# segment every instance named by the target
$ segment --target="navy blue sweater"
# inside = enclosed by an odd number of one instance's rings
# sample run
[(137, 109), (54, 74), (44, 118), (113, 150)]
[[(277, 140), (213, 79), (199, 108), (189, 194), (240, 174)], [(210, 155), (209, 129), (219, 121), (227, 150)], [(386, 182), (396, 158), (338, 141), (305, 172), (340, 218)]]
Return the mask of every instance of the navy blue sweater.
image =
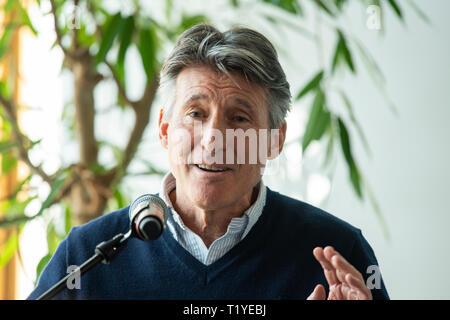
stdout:
[[(366, 273), (368, 265), (378, 265), (373, 251), (358, 229), (322, 210), (297, 200), (282, 195), (268, 189), (266, 205), (260, 218), (245, 238), (217, 261), (208, 266), (204, 265), (184, 249), (173, 237), (167, 229), (160, 238), (154, 241), (146, 242), (131, 238), (126, 246), (109, 265), (98, 264), (81, 278), (81, 289), (65, 289), (54, 298), (60, 299), (264, 299), (306, 299), (317, 284), (323, 284), (328, 292), (328, 286), (322, 268), (312, 253), (314, 247), (331, 245), (359, 270), (365, 279), (371, 275)], [(119, 233), (126, 233), (129, 228), (128, 208), (123, 208), (92, 221), (85, 225), (73, 228), (66, 239), (62, 241), (51, 260), (43, 272), (35, 289), (28, 298), (35, 299), (67, 274), (67, 266), (80, 265), (87, 259), (93, 255), (95, 246)], [(380, 289), (372, 289), (373, 299), (388, 299), (388, 295), (382, 280)]]

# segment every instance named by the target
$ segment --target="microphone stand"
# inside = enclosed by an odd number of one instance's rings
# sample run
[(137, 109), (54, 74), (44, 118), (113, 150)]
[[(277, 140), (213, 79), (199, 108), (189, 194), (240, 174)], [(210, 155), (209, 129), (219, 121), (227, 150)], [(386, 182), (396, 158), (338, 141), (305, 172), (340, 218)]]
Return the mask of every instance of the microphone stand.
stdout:
[(57, 283), (36, 299), (39, 300), (45, 300), (50, 299), (63, 290), (66, 286), (67, 280), (72, 277), (79, 272), (80, 277), (100, 262), (107, 264), (111, 262), (114, 258), (126, 244), (131, 234), (131, 230), (125, 234), (125, 235), (121, 233), (113, 237), (112, 239), (102, 242), (96, 246), (95, 250), (95, 254), (87, 260), (78, 268), (73, 271), (63, 278)]

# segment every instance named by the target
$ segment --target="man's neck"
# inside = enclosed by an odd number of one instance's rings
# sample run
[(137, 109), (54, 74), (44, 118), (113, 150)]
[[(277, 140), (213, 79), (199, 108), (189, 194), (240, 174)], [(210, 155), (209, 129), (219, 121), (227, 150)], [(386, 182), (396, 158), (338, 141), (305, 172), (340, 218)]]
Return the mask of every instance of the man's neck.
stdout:
[(217, 239), (226, 233), (229, 224), (232, 218), (239, 217), (256, 201), (259, 192), (260, 184), (259, 184), (243, 197), (236, 203), (229, 207), (213, 210), (206, 210), (194, 205), (181, 194), (177, 194), (176, 189), (169, 193), (170, 200), (175, 210), (180, 216), (185, 226), (201, 237), (207, 248)]

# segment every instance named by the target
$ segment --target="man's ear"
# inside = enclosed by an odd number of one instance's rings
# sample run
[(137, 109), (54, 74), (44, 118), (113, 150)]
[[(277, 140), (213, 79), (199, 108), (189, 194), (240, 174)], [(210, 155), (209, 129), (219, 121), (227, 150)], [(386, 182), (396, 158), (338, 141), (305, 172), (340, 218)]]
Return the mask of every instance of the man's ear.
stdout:
[(269, 155), (268, 159), (271, 160), (275, 159), (279, 154), (281, 154), (284, 144), (286, 136), (287, 127), (287, 123), (283, 121), (283, 123), (280, 127), (275, 130), (277, 130), (275, 134), (270, 133), (270, 146)]
[(280, 128), (279, 145), (279, 154), (281, 154), (284, 144), (286, 136), (287, 127), (287, 123), (285, 121)]
[(167, 149), (168, 147), (168, 128), (169, 124), (167, 121), (166, 117), (164, 117), (164, 109), (162, 108), (161, 107), (160, 111), (158, 123), (158, 127), (159, 133), (158, 131), (160, 141), (162, 146)]

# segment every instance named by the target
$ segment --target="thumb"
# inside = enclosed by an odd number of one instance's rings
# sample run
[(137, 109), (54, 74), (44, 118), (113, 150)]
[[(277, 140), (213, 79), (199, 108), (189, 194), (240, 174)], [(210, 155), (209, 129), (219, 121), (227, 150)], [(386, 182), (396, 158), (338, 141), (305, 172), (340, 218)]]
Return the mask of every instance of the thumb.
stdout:
[(316, 286), (314, 290), (307, 299), (308, 300), (325, 300), (326, 296), (325, 288), (321, 285), (320, 284)]

